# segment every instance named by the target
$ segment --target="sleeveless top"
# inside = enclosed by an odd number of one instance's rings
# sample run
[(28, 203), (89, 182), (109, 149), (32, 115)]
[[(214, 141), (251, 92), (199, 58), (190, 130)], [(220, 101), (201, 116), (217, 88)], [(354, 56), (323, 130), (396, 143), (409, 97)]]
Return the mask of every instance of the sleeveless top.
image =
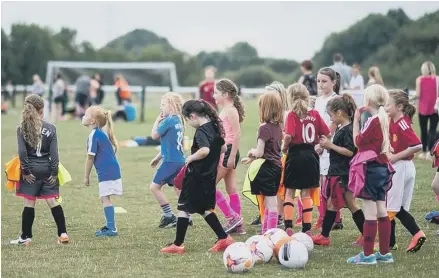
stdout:
[(435, 113), (435, 109), (434, 109), (437, 97), (438, 97), (437, 86), (437, 80), (436, 76), (424, 76), (426, 77), (421, 77), (420, 82), (420, 91), (419, 106), (418, 111), (419, 109), (419, 114), (424, 115), (431, 115)]
[(233, 130), (231, 126), (230, 122), (228, 118), (224, 112), (224, 109), (219, 116), (222, 121), (225, 134), (225, 138), (224, 139), (226, 144), (232, 144), (234, 139), (234, 135)]

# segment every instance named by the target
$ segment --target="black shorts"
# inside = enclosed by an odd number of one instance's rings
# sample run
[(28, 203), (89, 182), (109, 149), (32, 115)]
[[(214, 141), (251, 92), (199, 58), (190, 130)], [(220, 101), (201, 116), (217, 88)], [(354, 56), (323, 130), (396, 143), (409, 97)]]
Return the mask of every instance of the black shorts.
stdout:
[(251, 193), (254, 195), (273, 196), (277, 195), (280, 183), (282, 170), (281, 167), (267, 160), (261, 165), (261, 166), (254, 180), (250, 182), (251, 189)]
[(59, 104), (64, 102), (64, 97), (65, 99), (64, 95), (60, 95), (60, 96), (55, 97), (53, 100), (54, 103)]
[(209, 179), (196, 172), (190, 164), (189, 164), (186, 170), (178, 203), (177, 209), (191, 214), (198, 213), (202, 215), (207, 211), (214, 210), (216, 205), (216, 175)]
[(75, 102), (79, 104), (80, 106), (84, 108), (88, 103), (89, 102), (88, 100), (88, 96), (84, 94), (79, 94), (77, 93), (75, 98)]
[(392, 183), (392, 178), (394, 173), (390, 172), (387, 164), (380, 164), (374, 161), (367, 163), (365, 167), (365, 183), (363, 188), (359, 193), (358, 197), (365, 200), (380, 201), (386, 201), (387, 191), (391, 189)]
[(16, 191), (16, 195), (30, 200), (43, 199), (55, 198), (59, 196), (59, 184), (51, 185), (46, 181), (50, 176), (51, 172), (50, 169), (50, 165), (40, 165), (29, 169), (36, 178), (35, 182), (31, 184), (28, 183), (21, 178), (19, 183), (17, 183)]
[(285, 188), (302, 190), (303, 189), (308, 189), (315, 188), (319, 187), (320, 175), (320, 171), (319, 156), (314, 149), (313, 145), (304, 144), (299, 145), (294, 145), (289, 147), (285, 165), (284, 180), (284, 184)]
[[(226, 152), (224, 154), (224, 158), (221, 164), (224, 168), (227, 168), (228, 159), (229, 159), (232, 148), (232, 144), (229, 144), (228, 143)], [(239, 162), (240, 156), (239, 149), (236, 154), (235, 161), (234, 169), (236, 169), (237, 166)]]

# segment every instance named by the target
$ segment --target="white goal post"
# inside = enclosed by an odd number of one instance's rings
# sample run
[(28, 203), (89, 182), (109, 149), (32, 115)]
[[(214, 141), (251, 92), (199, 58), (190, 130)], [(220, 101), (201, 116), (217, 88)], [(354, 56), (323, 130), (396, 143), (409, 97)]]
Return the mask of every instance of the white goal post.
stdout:
[(66, 69), (103, 69), (120, 70), (124, 69), (155, 70), (168, 70), (170, 75), (170, 88), (175, 88), (179, 87), (175, 63), (171, 62), (92, 62), (70, 61), (48, 61), (47, 65), (46, 78), (46, 85), (50, 88), (52, 87), (54, 74), (56, 70), (61, 68)]

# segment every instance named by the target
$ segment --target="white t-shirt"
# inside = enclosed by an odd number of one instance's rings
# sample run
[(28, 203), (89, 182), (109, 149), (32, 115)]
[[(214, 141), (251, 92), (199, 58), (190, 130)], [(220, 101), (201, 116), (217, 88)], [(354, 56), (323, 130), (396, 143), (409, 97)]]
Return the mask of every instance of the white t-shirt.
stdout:
[[(315, 110), (317, 111), (328, 126), (329, 127), (332, 123), (332, 122), (329, 115), (327, 111), (327, 105), (330, 100), (335, 97), (338, 96), (335, 92), (331, 92), (333, 93), (327, 97), (323, 95), (317, 98), (315, 104)], [(329, 157), (329, 152), (325, 150), (324, 150), (322, 154), (322, 157)]]
[(62, 96), (66, 87), (64, 81), (62, 79), (58, 79), (55, 83), (52, 88), (52, 99), (53, 99), (57, 97)]
[(364, 90), (364, 80), (362, 76), (360, 74), (356, 76), (352, 76), (350, 81), (349, 86), (350, 89), (354, 89), (356, 87), (360, 87), (359, 90)]

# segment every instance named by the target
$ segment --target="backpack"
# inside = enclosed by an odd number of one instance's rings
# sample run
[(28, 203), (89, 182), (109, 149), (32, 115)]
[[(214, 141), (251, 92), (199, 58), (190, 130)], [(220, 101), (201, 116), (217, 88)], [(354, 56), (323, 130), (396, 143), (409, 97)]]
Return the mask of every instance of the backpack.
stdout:
[(310, 75), (304, 75), (304, 79), (302, 84), (307, 88), (311, 96), (316, 96), (318, 92), (317, 89), (317, 84), (316, 77), (312, 74), (308, 74)]

